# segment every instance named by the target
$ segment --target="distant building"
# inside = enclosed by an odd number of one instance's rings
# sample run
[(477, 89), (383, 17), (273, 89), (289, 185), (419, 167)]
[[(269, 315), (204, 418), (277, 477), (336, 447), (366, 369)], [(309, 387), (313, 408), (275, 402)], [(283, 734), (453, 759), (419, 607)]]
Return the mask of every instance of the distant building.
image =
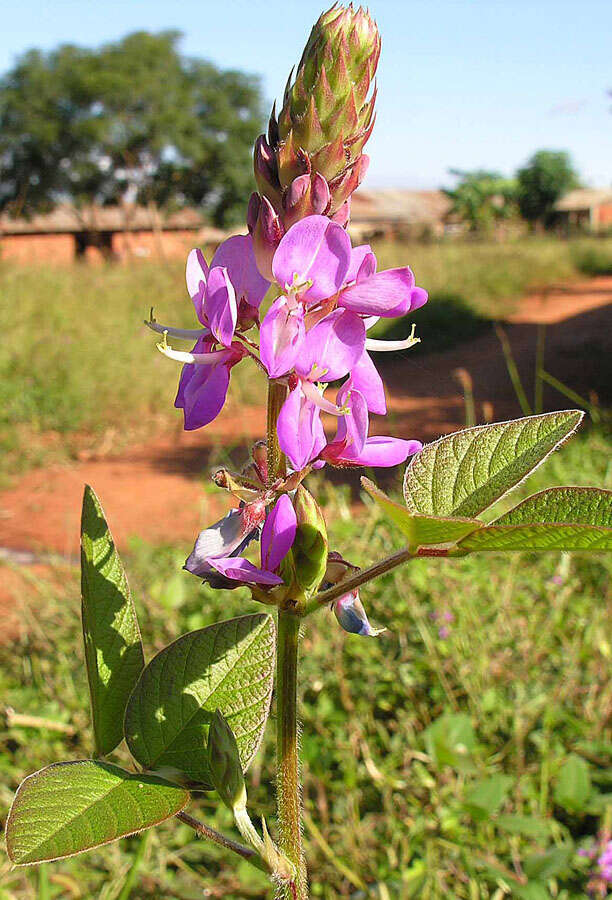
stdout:
[(351, 222), (349, 228), (352, 237), (356, 240), (363, 240), (375, 237), (409, 237), (440, 236), (445, 233), (447, 218), (451, 208), (451, 201), (443, 192), (384, 189), (378, 190), (360, 190), (353, 195), (351, 205)]
[(79, 258), (91, 260), (102, 259), (124, 260), (138, 258), (184, 258), (189, 249), (195, 244), (220, 241), (225, 233), (204, 226), (203, 218), (198, 211), (188, 208), (167, 214), (141, 206), (88, 207), (78, 210), (71, 206), (59, 206), (50, 213), (34, 215), (28, 218), (12, 218), (5, 215), (0, 216), (0, 258), (25, 263), (36, 261), (59, 263), (69, 263)]
[(555, 205), (555, 219), (560, 229), (567, 231), (580, 229), (598, 232), (612, 230), (612, 189), (598, 189), (586, 188), (573, 190), (560, 199)]

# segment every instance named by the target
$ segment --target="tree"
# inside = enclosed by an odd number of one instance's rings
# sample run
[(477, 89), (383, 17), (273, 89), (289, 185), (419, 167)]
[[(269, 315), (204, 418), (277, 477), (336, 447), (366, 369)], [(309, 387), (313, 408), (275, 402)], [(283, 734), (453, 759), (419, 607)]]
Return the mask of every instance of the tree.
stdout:
[(468, 224), (471, 232), (487, 233), (497, 223), (512, 216), (515, 211), (515, 199), (516, 185), (512, 180), (504, 178), (501, 174), (484, 170), (467, 171), (451, 169), (450, 173), (460, 179), (455, 189), (444, 189), (444, 193), (452, 200), (452, 211)]
[(62, 200), (79, 205), (91, 203), (116, 203), (123, 199), (145, 203), (202, 204), (220, 226), (232, 223), (242, 215), (252, 187), (251, 149), (264, 119), (259, 81), (238, 71), (221, 71), (208, 62), (183, 58), (177, 50), (178, 32), (153, 34), (138, 32), (93, 51), (66, 44), (47, 54), (34, 50), (26, 53), (0, 83), (0, 207), (15, 211), (49, 209)]
[(554, 203), (571, 189), (579, 187), (580, 183), (568, 153), (564, 151), (554, 151), (542, 150), (535, 153), (523, 168), (519, 169), (517, 173), (519, 209), (523, 218), (533, 226), (540, 225), (546, 228), (552, 224)]

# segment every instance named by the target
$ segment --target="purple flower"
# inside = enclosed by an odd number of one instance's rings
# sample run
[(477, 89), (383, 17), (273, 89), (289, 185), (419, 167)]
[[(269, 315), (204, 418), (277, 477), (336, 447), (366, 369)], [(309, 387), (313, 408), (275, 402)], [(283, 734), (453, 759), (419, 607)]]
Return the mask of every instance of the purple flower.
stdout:
[(450, 629), (446, 626), (441, 626), (438, 630), (438, 634), (439, 638), (443, 640), (447, 639), (450, 635)]
[(270, 378), (276, 378), (286, 374), (292, 370), (304, 343), (305, 328), (304, 319), (304, 309), (302, 305), (285, 297), (280, 297), (271, 306), (262, 323), (260, 331), (260, 356)]
[(388, 467), (397, 465), (413, 454), (422, 449), (422, 445), (419, 441), (398, 439), (390, 437), (378, 436), (368, 437), (369, 420), (367, 403), (363, 394), (351, 387), (351, 378), (339, 390), (337, 401), (343, 408), (346, 413), (338, 418), (337, 432), (334, 440), (327, 444), (321, 454), (322, 459), (336, 466), (361, 466)]
[(282, 579), (276, 572), (293, 544), (297, 528), (297, 521), (295, 512), (288, 494), (282, 494), (266, 518), (261, 535), (261, 567), (259, 568), (248, 560), (239, 556), (216, 556), (207, 560), (208, 564), (229, 580), (235, 582), (275, 586), (283, 583)]
[(341, 627), (346, 631), (350, 633), (366, 636), (376, 636), (386, 630), (385, 628), (377, 629), (371, 626), (357, 590), (354, 590), (342, 596), (333, 602), (333, 610), (337, 620)]

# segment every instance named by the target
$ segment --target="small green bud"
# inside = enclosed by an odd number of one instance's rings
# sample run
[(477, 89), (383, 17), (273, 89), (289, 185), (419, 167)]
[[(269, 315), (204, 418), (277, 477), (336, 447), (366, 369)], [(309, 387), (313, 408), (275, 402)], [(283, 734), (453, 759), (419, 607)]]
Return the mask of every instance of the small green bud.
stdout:
[(236, 739), (226, 719), (220, 711), (216, 710), (211, 721), (208, 739), (208, 759), (212, 782), (219, 795), (228, 808), (234, 812), (246, 808), (247, 797), (245, 783)]
[(325, 521), (319, 507), (313, 497), (303, 486), (299, 485), (295, 493), (294, 505), (297, 521), (297, 530), (291, 553), (297, 585), (308, 600), (318, 589), (325, 575), (327, 565), (328, 541)]

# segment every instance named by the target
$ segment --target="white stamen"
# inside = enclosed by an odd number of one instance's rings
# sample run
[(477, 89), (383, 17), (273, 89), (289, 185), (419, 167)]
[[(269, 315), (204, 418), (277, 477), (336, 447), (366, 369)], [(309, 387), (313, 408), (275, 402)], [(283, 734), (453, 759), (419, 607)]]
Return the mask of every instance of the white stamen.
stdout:
[(165, 326), (160, 324), (153, 320), (144, 322), (152, 331), (163, 335), (165, 332), (168, 336), (188, 340), (194, 339), (197, 340), (207, 330), (203, 328), (199, 329), (184, 329)]
[(307, 398), (323, 411), (335, 416), (340, 416), (345, 415), (348, 411), (346, 407), (341, 408), (324, 398), (322, 392), (316, 385), (309, 381), (302, 380), (301, 385), (303, 392)]
[(416, 326), (413, 323), (410, 335), (405, 340), (391, 341), (379, 340), (366, 338), (365, 347), (366, 351), (383, 352), (398, 351), (408, 349), (420, 342), (420, 338), (415, 337), (415, 330)]
[(164, 341), (157, 344), (157, 349), (165, 356), (176, 361), (188, 364), (211, 365), (215, 365), (221, 363), (227, 358), (229, 354), (227, 350), (212, 351), (208, 353), (194, 353), (175, 350), (166, 343), (166, 333), (164, 333)]

